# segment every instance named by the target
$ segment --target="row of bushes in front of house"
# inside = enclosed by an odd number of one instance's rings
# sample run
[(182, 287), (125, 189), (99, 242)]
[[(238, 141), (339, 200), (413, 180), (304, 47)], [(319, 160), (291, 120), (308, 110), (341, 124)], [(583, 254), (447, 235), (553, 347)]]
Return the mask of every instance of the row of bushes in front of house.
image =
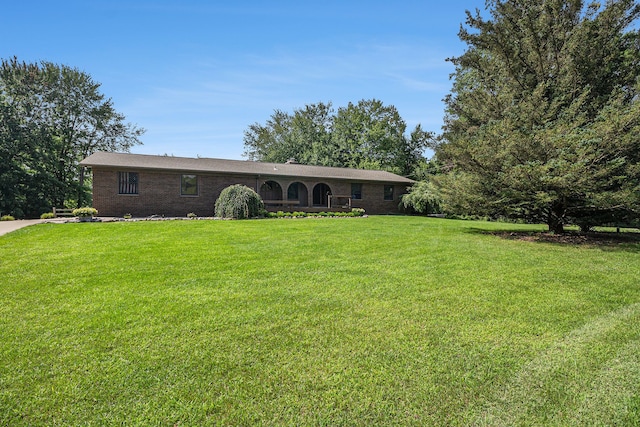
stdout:
[(299, 211), (289, 212), (280, 211), (274, 212), (267, 212), (266, 215), (267, 218), (293, 218), (316, 217), (360, 217), (365, 215), (365, 210), (361, 208), (354, 208), (349, 212), (297, 212)]

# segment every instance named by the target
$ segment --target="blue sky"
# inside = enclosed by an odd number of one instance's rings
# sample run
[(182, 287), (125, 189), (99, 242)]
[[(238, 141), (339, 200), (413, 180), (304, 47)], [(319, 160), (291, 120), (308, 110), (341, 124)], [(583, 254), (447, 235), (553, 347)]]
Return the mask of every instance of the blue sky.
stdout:
[(2, 24), (0, 28), (0, 57), (34, 62), (44, 60), (75, 67), (90, 74), (127, 120), (147, 129), (142, 145), (131, 149), (134, 153), (243, 159), (243, 133), (252, 122), (265, 123), (276, 109), (289, 112), (316, 102), (332, 103), (335, 109), (363, 99), (379, 99), (386, 105), (394, 105), (411, 130), (419, 123), (427, 130), (439, 132), (442, 124), (443, 98), (451, 88), (449, 76), (454, 67), (444, 59), (462, 54), (465, 47), (456, 36), (467, 9), (484, 8), (484, 0), (412, 1), (237, 1), (52, 1), (36, 0), (29, 2), (4, 2)]

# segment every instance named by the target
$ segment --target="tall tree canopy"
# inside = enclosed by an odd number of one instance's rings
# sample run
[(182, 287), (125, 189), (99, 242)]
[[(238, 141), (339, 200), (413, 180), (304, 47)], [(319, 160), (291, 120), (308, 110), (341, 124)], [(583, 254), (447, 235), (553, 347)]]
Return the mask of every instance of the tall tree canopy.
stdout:
[(250, 126), (244, 135), (245, 156), (252, 160), (276, 162), (284, 162), (292, 158), (303, 164), (370, 169), (381, 169), (407, 176), (412, 175), (423, 158), (422, 153), (433, 136), (418, 125), (409, 136), (405, 135), (406, 126), (395, 107), (383, 105), (380, 100), (362, 100), (355, 104), (351, 103), (335, 112), (330, 104), (321, 103), (308, 105), (292, 114), (276, 110), (264, 125), (256, 123)]
[(602, 4), (571, 0), (489, 0), (487, 4), (491, 17), (486, 18), (478, 11), (467, 14), (466, 27), (462, 27), (458, 37), (469, 46), (464, 54), (451, 60), (455, 66), (453, 89), (446, 99), (445, 128), (436, 154), (448, 173), (439, 179), (447, 208), (468, 213), (514, 217), (546, 222), (552, 231), (562, 232), (564, 223), (572, 221), (588, 227), (599, 222), (621, 220), (623, 216), (637, 216), (640, 204), (640, 84), (640, 39), (638, 31), (629, 30), (640, 13), (640, 6), (632, 0), (610, 0)]
[(68, 204), (79, 206), (90, 202), (89, 190), (85, 182), (84, 169), (77, 163), (94, 151), (128, 151), (131, 146), (141, 143), (139, 138), (145, 131), (125, 122), (125, 117), (116, 111), (111, 100), (99, 92), (100, 85), (85, 73), (73, 68), (48, 62), (26, 63), (14, 59), (2, 60), (0, 67), (0, 188), (0, 211), (19, 217), (28, 216), (37, 216), (53, 207)]

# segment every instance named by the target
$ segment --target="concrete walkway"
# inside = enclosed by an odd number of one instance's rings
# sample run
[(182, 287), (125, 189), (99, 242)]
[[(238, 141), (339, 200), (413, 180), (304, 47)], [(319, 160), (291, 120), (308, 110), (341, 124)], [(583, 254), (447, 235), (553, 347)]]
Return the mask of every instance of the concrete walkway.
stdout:
[(0, 236), (19, 229), (28, 226), (44, 222), (44, 220), (40, 219), (36, 219), (32, 220), (26, 220), (4, 221), (0, 221)]

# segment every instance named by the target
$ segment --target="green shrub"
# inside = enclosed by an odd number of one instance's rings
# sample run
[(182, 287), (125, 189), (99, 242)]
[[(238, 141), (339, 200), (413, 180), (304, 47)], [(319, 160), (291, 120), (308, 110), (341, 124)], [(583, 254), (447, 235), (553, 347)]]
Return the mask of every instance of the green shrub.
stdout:
[(221, 193), (215, 204), (215, 208), (214, 212), (216, 217), (238, 219), (245, 219), (259, 216), (264, 208), (263, 201), (255, 191), (248, 187), (240, 184), (236, 184), (225, 188)]
[(0, 221), (12, 221), (16, 219), (13, 216), (9, 215), (5, 215), (1, 217), (0, 216)]
[(130, 219), (132, 218), (132, 214), (128, 213), (127, 213), (123, 215), (123, 218), (126, 219)]
[(422, 214), (438, 214), (442, 212), (442, 199), (436, 186), (431, 181), (418, 181), (410, 188), (408, 193), (403, 195), (401, 199), (401, 204), (407, 211)]
[(315, 213), (298, 211), (290, 212), (281, 211), (273, 212), (265, 212), (263, 216), (267, 218), (291, 218), (320, 217), (359, 217), (364, 216), (365, 210), (361, 208), (353, 208), (351, 211), (347, 212), (342, 211), (320, 212)]
[(52, 212), (46, 212), (40, 215), (41, 220), (42, 219), (48, 219), (55, 218), (55, 214)]
[(90, 207), (82, 207), (73, 210), (71, 215), (78, 217), (91, 217), (95, 215), (97, 215), (98, 211), (94, 208)]

